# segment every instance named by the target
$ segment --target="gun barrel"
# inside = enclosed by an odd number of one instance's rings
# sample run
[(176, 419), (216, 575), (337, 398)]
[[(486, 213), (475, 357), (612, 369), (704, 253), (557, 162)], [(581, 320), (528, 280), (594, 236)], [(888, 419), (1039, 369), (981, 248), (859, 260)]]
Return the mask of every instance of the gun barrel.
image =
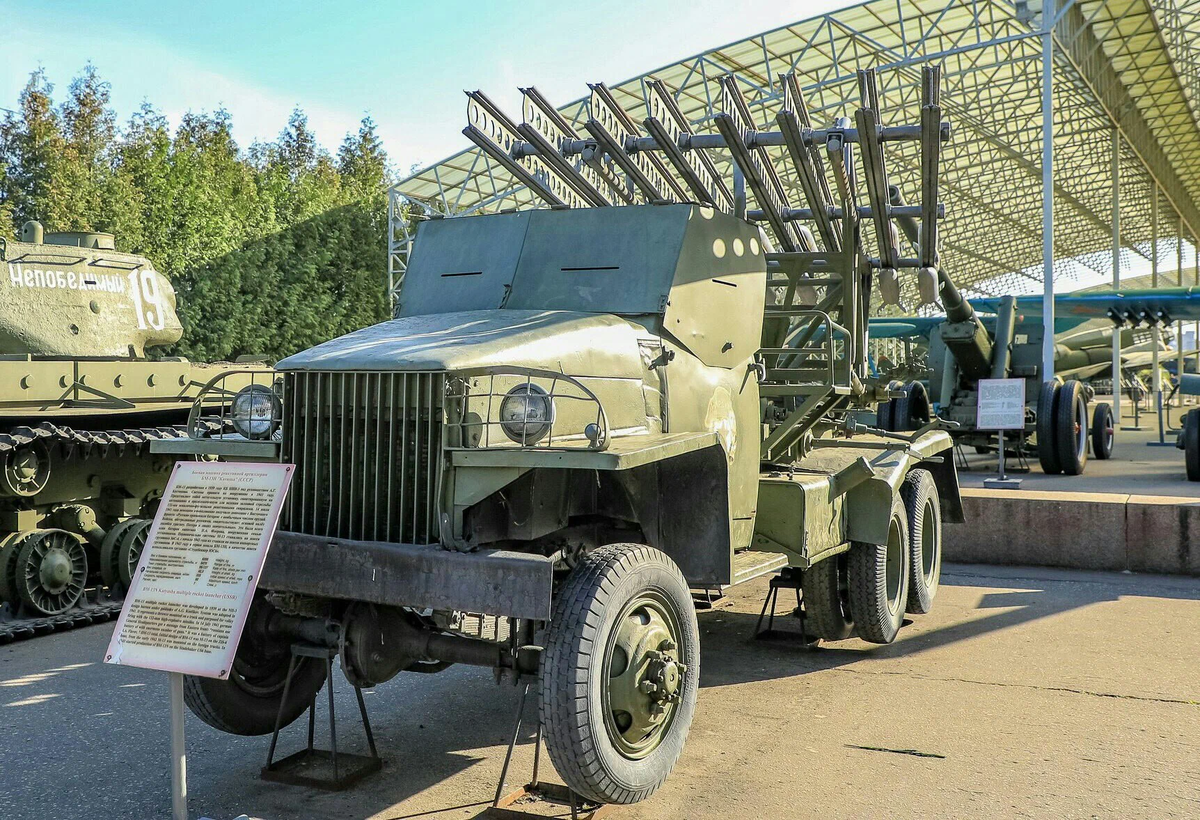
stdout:
[[(939, 292), (948, 320), (952, 322), (969, 322), (976, 316), (970, 303), (959, 292), (955, 284), (948, 274), (939, 266), (937, 271), (939, 286)], [(895, 221), (910, 243), (918, 247), (920, 246), (920, 227), (915, 217), (896, 215)], [(897, 208), (906, 204), (898, 187), (893, 185), (889, 190), (889, 198), (892, 206)]]

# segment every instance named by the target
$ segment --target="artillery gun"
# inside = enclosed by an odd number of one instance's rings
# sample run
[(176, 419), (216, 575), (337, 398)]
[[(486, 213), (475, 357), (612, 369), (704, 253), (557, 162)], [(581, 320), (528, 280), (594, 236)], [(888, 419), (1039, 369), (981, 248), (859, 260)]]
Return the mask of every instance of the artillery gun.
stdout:
[[(149, 453), (150, 441), (186, 437), (185, 420), (197, 394), (230, 366), (198, 364), (179, 358), (147, 359), (147, 350), (177, 341), (182, 333), (171, 285), (144, 257), (116, 251), (111, 233), (46, 233), (38, 222), (25, 223), (19, 240), (0, 244), (0, 444), (0, 641), (111, 617), (119, 608), (119, 598), (136, 566), (157, 499), (164, 488), (174, 459)], [(270, 370), (259, 367), (259, 381), (270, 384)]]
[[(900, 430), (916, 429), (936, 416), (952, 423), (954, 440), (983, 452), (995, 446), (995, 432), (977, 428), (978, 381), (982, 379), (1025, 378), (1026, 413), (1024, 429), (1005, 433), (1019, 453), (1034, 447), (1044, 473), (1077, 475), (1083, 472), (1090, 448), (1097, 458), (1106, 459), (1112, 456), (1115, 424), (1110, 404), (1098, 403), (1089, 417), (1088, 405), (1095, 395), (1091, 388), (1077, 378), (1064, 379), (1060, 374), (1084, 374), (1111, 363), (1111, 343), (1117, 328), (1083, 332), (1055, 345), (1055, 374), (1042, 373), (1043, 324), (1018, 315), (1015, 296), (1000, 297), (996, 318), (989, 329), (943, 268), (937, 269), (938, 291), (946, 318), (931, 331), (926, 360), (929, 367), (927, 383), (919, 380), (891, 385), (904, 394), (879, 409), (878, 424), (885, 429)], [(917, 242), (920, 229), (912, 219), (902, 218), (897, 221), (910, 241)], [(1133, 329), (1124, 329), (1123, 344), (1133, 343)], [(890, 193), (893, 203), (902, 202), (898, 188)]]
[[(340, 651), (343, 671), (355, 685), (377, 685), (402, 672), (436, 672), (455, 662), (492, 667), (500, 677), (540, 679), (540, 719), (550, 758), (572, 791), (590, 800), (632, 804), (660, 787), (681, 753), (695, 707), (700, 663), (699, 631), (690, 591), (725, 586), (774, 572), (802, 593), (801, 622), (812, 639), (892, 642), (909, 613), (928, 612), (938, 587), (942, 519), (963, 520), (950, 436), (936, 422), (903, 434), (863, 427), (856, 416), (897, 395), (867, 374), (867, 318), (872, 289), (908, 270), (927, 280), (937, 268), (938, 153), (950, 130), (941, 120), (938, 68), (926, 68), (919, 123), (884, 126), (874, 71), (859, 72), (861, 103), (854, 118), (813, 127), (794, 74), (779, 77), (782, 99), (771, 131), (756, 124), (733, 76), (724, 77), (715, 133), (695, 134), (663, 84), (650, 83), (644, 133), (603, 84), (594, 86), (583, 136), (534, 89), (525, 90), (525, 121), (516, 125), (480, 92), (468, 94), (468, 137), (532, 191), (546, 209), (423, 221), (417, 231), (395, 318), (280, 361), (278, 458), (295, 465), (294, 480), (228, 680), (187, 678), (185, 696), (196, 716), (227, 733), (266, 734), (303, 714), (326, 679), (325, 663), (295, 651), (297, 641)], [(922, 184), (918, 206), (891, 206), (884, 147), (895, 142), (917, 143)], [(923, 239), (912, 256), (901, 254), (893, 220), (904, 213), (921, 220)], [(806, 207), (792, 207), (774, 164), (782, 156), (800, 181)], [(733, 187), (717, 172), (716, 148), (733, 157)], [(227, 446), (193, 428), (195, 447)]]

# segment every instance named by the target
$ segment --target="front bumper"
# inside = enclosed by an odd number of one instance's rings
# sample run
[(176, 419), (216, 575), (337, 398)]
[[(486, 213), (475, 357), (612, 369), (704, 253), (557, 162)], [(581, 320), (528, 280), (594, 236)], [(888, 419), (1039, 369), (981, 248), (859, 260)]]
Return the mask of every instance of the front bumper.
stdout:
[(394, 606), (453, 611), (538, 620), (550, 619), (553, 581), (553, 560), (543, 556), (504, 550), (480, 550), (469, 553), (447, 550), (437, 544), (421, 545), (352, 540), (285, 532), (276, 533), (258, 586), (265, 589)]

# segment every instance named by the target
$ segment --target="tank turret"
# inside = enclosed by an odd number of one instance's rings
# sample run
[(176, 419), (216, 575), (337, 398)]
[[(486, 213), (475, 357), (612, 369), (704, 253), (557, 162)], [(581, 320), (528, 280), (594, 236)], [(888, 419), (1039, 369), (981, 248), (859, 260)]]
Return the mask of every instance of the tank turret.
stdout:
[(113, 234), (93, 232), (46, 232), (40, 223), (28, 222), (20, 232), (21, 241), (0, 244), (0, 341), (0, 355), (146, 357), (146, 349), (177, 342), (182, 334), (173, 286), (145, 257), (116, 251)]

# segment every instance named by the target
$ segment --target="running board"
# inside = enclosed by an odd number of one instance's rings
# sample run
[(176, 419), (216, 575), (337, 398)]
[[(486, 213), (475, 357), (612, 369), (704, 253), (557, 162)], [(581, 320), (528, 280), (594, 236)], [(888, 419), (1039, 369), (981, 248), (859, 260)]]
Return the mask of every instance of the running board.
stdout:
[(731, 583), (727, 584), (696, 587), (692, 588), (693, 596), (700, 606), (711, 606), (714, 601), (722, 597), (725, 591), (731, 587), (774, 572), (788, 565), (788, 558), (785, 554), (756, 550), (744, 550), (734, 554), (732, 564)]

